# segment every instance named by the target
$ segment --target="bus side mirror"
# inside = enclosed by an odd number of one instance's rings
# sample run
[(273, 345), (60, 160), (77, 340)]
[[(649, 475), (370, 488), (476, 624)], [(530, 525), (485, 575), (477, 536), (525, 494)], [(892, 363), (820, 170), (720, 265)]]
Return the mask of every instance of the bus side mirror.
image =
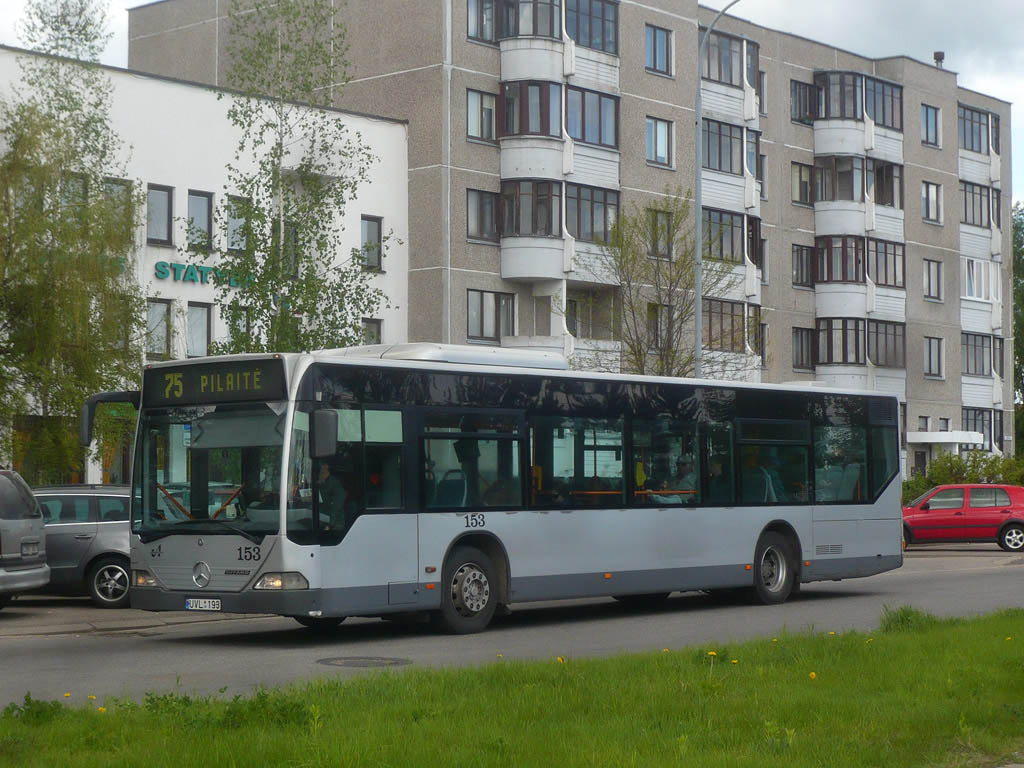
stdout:
[(930, 508), (930, 504), (929, 502), (925, 502), (921, 504), (920, 509), (923, 510), (929, 510)]
[(91, 445), (96, 406), (102, 403), (129, 403), (138, 411), (140, 407), (141, 393), (135, 389), (131, 391), (118, 391), (98, 393), (88, 397), (81, 409), (80, 422), (80, 444), (84, 447)]
[(311, 454), (313, 458), (320, 459), (333, 457), (337, 454), (338, 414), (334, 409), (319, 409), (314, 411), (311, 428)]

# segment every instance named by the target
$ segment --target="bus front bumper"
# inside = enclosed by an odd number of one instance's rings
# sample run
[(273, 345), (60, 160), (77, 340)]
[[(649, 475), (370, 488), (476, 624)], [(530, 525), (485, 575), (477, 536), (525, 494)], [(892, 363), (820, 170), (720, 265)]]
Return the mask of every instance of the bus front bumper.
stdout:
[[(184, 611), (200, 613), (271, 614), (290, 616), (302, 616), (317, 615), (321, 608), (320, 589), (302, 590), (247, 590), (239, 592), (207, 592), (200, 590), (185, 592), (172, 592), (157, 588), (130, 587), (130, 604), (132, 608), (150, 611)], [(200, 599), (205, 608), (189, 610), (186, 601)], [(210, 608), (217, 600), (219, 607)]]

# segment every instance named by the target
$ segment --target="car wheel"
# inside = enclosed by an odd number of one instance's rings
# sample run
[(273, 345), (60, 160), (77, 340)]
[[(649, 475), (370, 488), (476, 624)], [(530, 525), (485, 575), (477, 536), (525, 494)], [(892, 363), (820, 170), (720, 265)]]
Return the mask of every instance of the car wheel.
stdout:
[(318, 631), (327, 631), (335, 628), (345, 621), (346, 617), (321, 617), (295, 616), (294, 619), (301, 625), (306, 628)]
[(87, 589), (90, 597), (96, 606), (109, 609), (126, 608), (129, 604), (129, 590), (130, 578), (129, 563), (126, 559), (119, 557), (105, 557), (100, 559), (90, 568), (87, 579)]
[(790, 595), (796, 575), (796, 568), (789, 541), (780, 534), (773, 532), (765, 532), (756, 546), (753, 568), (754, 582), (753, 590), (758, 601), (765, 604), (782, 604)]
[(905, 551), (913, 542), (913, 538), (910, 529), (906, 526), (903, 527), (902, 547)]
[(998, 542), (1001, 548), (1010, 552), (1019, 552), (1024, 550), (1024, 526), (1017, 524), (1012, 524), (1004, 528), (1000, 535)]
[(441, 588), (441, 610), (435, 617), (435, 624), (444, 631), (454, 634), (465, 634), (479, 632), (486, 628), (494, 614), (499, 600), (497, 581), (494, 567), (490, 559), (484, 552), (472, 547), (457, 547), (449, 557), (442, 571)]

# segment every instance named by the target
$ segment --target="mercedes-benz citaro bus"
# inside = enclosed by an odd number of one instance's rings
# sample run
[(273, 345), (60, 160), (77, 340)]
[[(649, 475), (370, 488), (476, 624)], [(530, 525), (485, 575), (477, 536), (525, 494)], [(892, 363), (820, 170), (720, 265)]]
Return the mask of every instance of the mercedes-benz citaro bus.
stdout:
[(131, 606), (147, 610), (280, 614), (307, 626), (330, 627), (350, 616), (427, 613), (446, 631), (461, 633), (484, 630), (498, 609), (520, 602), (600, 596), (652, 601), (676, 591), (743, 589), (763, 603), (782, 603), (802, 583), (873, 575), (902, 565), (897, 398), (884, 394), (570, 371), (564, 358), (552, 353), (438, 344), (404, 344), (295, 354), (243, 355), (152, 363), (145, 368), (142, 391), (95, 394), (83, 409), (83, 442), (88, 440), (97, 403), (128, 400), (140, 407), (132, 479)]

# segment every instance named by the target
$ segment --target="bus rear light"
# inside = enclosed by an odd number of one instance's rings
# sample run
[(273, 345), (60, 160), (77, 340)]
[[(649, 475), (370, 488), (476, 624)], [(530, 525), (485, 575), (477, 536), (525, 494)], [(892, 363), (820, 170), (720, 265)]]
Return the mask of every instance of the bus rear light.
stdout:
[(436, 586), (434, 583), (428, 583), (425, 585), (427, 590), (434, 590)]
[(434, 566), (426, 566), (425, 568), (425, 572), (429, 574), (435, 573), (436, 571), (436, 567)]
[(604, 573), (604, 579), (609, 580), (612, 578), (612, 574), (610, 573)]
[(744, 566), (746, 571), (751, 571), (752, 569), (752, 565), (748, 564)]
[(260, 577), (253, 588), (256, 590), (287, 590), (308, 589), (309, 585), (307, 580), (301, 573), (293, 572), (285, 572), (283, 573), (267, 573)]
[(133, 570), (132, 584), (136, 587), (157, 587), (157, 582), (155, 578), (150, 572), (143, 570)]

